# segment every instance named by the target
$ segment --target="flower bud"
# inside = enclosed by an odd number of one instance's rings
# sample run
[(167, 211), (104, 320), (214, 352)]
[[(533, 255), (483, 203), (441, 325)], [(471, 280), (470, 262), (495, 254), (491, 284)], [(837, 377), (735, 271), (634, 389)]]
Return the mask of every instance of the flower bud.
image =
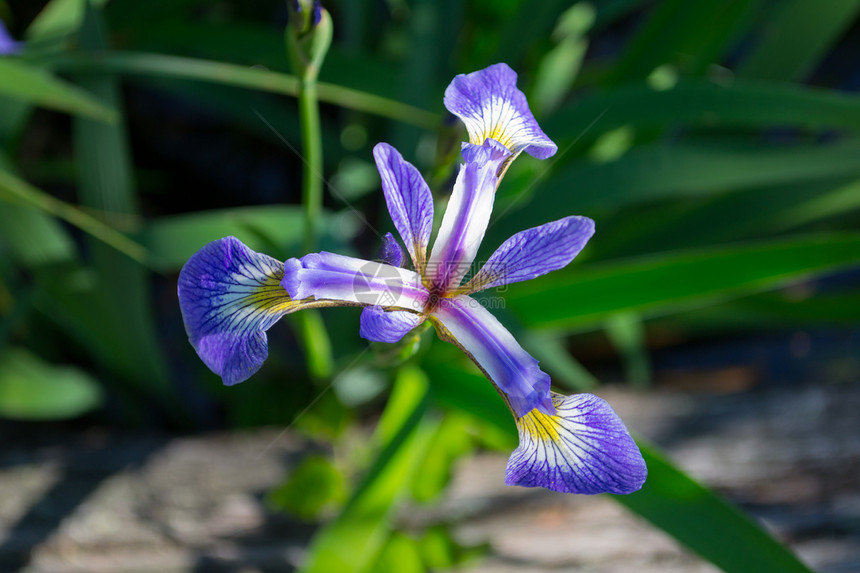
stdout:
[(315, 79), (331, 43), (333, 28), (330, 15), (322, 6), (319, 0), (291, 0), (289, 7), (290, 20), (286, 30), (286, 41), (288, 53), (295, 73), (306, 79)]

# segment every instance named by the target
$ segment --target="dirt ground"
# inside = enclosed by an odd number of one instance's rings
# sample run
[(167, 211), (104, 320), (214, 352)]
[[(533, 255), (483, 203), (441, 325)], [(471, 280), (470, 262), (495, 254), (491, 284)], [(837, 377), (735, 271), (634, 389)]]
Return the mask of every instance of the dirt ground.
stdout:
[[(95, 429), (74, 436), (47, 432), (0, 437), (0, 571), (39, 573), (166, 573), (224, 571), (240, 573), (292, 571), (301, 561), (314, 528), (266, 510), (261, 497), (280, 481), (309, 447), (300, 437), (274, 429), (183, 437), (126, 435)], [(860, 382), (728, 387), (704, 384), (711, 391), (690, 393), (681, 386), (642, 393), (613, 387), (603, 393), (633, 430), (661, 445), (676, 462), (752, 514), (818, 572), (836, 573), (860, 570)], [(476, 573), (551, 572), (708, 572), (717, 570), (678, 546), (673, 540), (604, 496), (575, 496), (503, 486), (505, 455), (483, 454), (463, 461), (444, 500), (436, 506), (407, 514), (410, 523), (451, 523), (457, 539), (465, 544), (489, 544), (488, 557), (466, 568)]]

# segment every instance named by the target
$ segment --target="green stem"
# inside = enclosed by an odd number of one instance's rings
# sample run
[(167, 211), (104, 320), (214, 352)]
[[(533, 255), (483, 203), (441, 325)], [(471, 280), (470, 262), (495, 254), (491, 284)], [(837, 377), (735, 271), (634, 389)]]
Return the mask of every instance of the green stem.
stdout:
[(319, 108), (315, 77), (302, 80), (298, 96), (300, 123), (302, 138), (302, 146), (305, 163), (302, 186), (302, 200), (304, 212), (305, 232), (304, 242), (305, 252), (312, 252), (316, 246), (317, 231), (316, 224), (321, 215), (323, 196), (323, 154), (319, 113)]
[[(298, 91), (299, 116), (302, 141), (302, 151), (305, 162), (302, 181), (302, 203), (304, 215), (304, 252), (312, 252), (316, 250), (317, 233), (317, 223), (321, 215), (323, 199), (323, 154), (317, 85), (318, 68), (314, 65), (302, 65), (296, 44), (290, 45), (288, 41), (289, 54), (295, 69), (300, 72), (301, 78)], [(296, 317), (305, 348), (309, 374), (315, 380), (328, 379), (333, 375), (334, 365), (330, 341), (322, 318), (316, 310), (311, 309), (300, 313)]]

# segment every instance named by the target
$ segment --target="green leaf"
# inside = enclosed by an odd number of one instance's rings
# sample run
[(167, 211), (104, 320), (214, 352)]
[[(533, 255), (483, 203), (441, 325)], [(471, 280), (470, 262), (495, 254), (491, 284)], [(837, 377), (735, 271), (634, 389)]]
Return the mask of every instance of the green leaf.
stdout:
[(509, 438), (506, 445), (513, 449), (517, 442), (516, 430), (514, 420), (504, 401), (499, 395), (492, 384), (471, 364), (465, 364), (463, 354), (455, 347), (446, 348), (434, 343), (431, 357), (425, 361), (424, 367), (431, 382), (431, 395), (436, 403), (447, 408), (454, 408), (468, 413), (485, 422), (489, 423)]
[(309, 456), (301, 462), (299, 466), (282, 485), (269, 493), (268, 498), (269, 502), (305, 520), (316, 518), (322, 510), (334, 503), (344, 501), (346, 490), (346, 485), (343, 477), (328, 458), (321, 456)]
[(547, 120), (546, 131), (573, 139), (597, 117), (601, 118), (590, 129), (589, 134), (601, 133), (625, 126), (640, 127), (656, 127), (686, 125), (709, 127), (762, 127), (789, 126), (809, 128), (860, 129), (860, 97), (837, 91), (778, 83), (737, 80), (725, 83), (719, 83), (703, 80), (685, 80), (666, 90), (656, 90), (644, 84), (628, 84), (609, 91), (597, 92), (578, 100)]
[(643, 488), (633, 494), (611, 496), (617, 501), (671, 535), (707, 560), (728, 573), (764, 572), (785, 573), (811, 573), (808, 569), (787, 549), (736, 508), (680, 471), (650, 446), (638, 441), (639, 446), (648, 467), (648, 477)]
[(539, 64), (531, 96), (532, 108), (540, 115), (556, 108), (571, 89), (582, 65), (588, 46), (587, 34), (594, 21), (595, 9), (590, 3), (580, 2), (567, 9), (560, 18), (553, 35), (557, 45), (544, 56)]
[(71, 34), (77, 31), (84, 19), (85, 5), (89, 1), (100, 7), (104, 6), (108, 0), (51, 0), (44, 7), (27, 29), (26, 37), (31, 40), (44, 38), (52, 36)]
[[(639, 445), (648, 466), (649, 474), (643, 489), (636, 493), (625, 496), (611, 496), (617, 501), (656, 525), (707, 559), (728, 572), (744, 573), (753, 571), (809, 573), (790, 552), (741, 512), (707, 489), (698, 484), (666, 460), (652, 447), (639, 441)], [(452, 368), (450, 359), (443, 365), (437, 359), (427, 373), (431, 376), (433, 392), (437, 394), (439, 385), (444, 387), (441, 393), (456, 392), (456, 400), (465, 411), (482, 416), (516, 443), (517, 433), (512, 418), (505, 405), (485, 379), (482, 384), (471, 383), (472, 375)]]
[(422, 573), (426, 570), (422, 562), (419, 543), (414, 540), (400, 533), (393, 533), (389, 538), (376, 561), (370, 570), (374, 573)]
[(614, 313), (628, 311), (641, 312), (647, 316), (677, 311), (752, 292), (775, 287), (800, 278), (860, 264), (860, 233), (844, 233), (800, 237), (741, 245), (656, 255), (602, 264), (574, 266), (541, 279), (511, 286), (506, 298), (508, 305), (528, 326), (578, 329), (594, 326)]
[[(71, 260), (78, 254), (70, 236), (58, 221), (33, 206), (27, 205), (6, 204), (0, 211), (0, 243), (5, 244), (14, 260), (20, 264), (31, 268), (44, 264)], [(14, 172), (12, 166), (5, 154), (0, 153), (0, 171)], [(4, 192), (0, 190), (0, 202), (3, 198)]]
[(116, 113), (87, 92), (52, 75), (46, 71), (9, 58), (0, 58), (0, 89), (0, 94), (10, 98), (55, 110), (92, 118), (100, 121), (109, 123), (116, 120)]
[(717, 61), (737, 35), (750, 20), (751, 10), (758, 0), (699, 0), (695, 2), (684, 0), (665, 0), (657, 5), (635, 36), (629, 43), (619, 61), (611, 72), (610, 83), (617, 83), (632, 79), (644, 79), (658, 66), (668, 63), (676, 63), (694, 73), (702, 71), (707, 64)]
[(14, 260), (25, 266), (32, 267), (74, 259), (77, 253), (75, 246), (70, 237), (58, 222), (32, 206), (7, 204), (0, 208), (0, 243), (5, 244)]
[(507, 20), (508, 24), (501, 33), (498, 50), (491, 61), (507, 62), (512, 65), (523, 57), (528, 49), (534, 46), (549, 36), (559, 17), (571, 4), (569, 0), (545, 0), (541, 2), (521, 2), (519, 8), (515, 14)]
[[(300, 207), (289, 205), (267, 205), (216, 210), (161, 217), (148, 222), (140, 234), (140, 241), (151, 251), (153, 259), (160, 269), (167, 271), (177, 270), (202, 246), (214, 240), (230, 235), (235, 236), (254, 250), (268, 253), (272, 256), (283, 258), (301, 244), (303, 233), (303, 215)], [(322, 241), (340, 243), (352, 237), (357, 228), (349, 213), (333, 214), (324, 212), (322, 226), (325, 232)]]
[(466, 430), (468, 418), (455, 411), (447, 414), (430, 440), (422, 460), (414, 476), (412, 483), (412, 494), (415, 500), (422, 502), (431, 500), (443, 492), (451, 478), (453, 465), (461, 457), (472, 449), (472, 441)]
[[(156, 54), (123, 52), (108, 52), (99, 54), (52, 58), (49, 63), (54, 68), (71, 71), (89, 71), (98, 70), (126, 75), (140, 75), (217, 83), (294, 96), (298, 94), (299, 80), (294, 76), (278, 72), (213, 61)], [(430, 112), (380, 96), (342, 86), (318, 82), (317, 88), (320, 101), (359, 111), (366, 112), (427, 128), (436, 128), (440, 117)]]
[[(545, 180), (537, 179), (538, 187), (531, 201), (515, 201), (488, 230), (488, 236), (498, 242), (520, 230), (556, 219), (560, 213), (587, 213), (598, 208), (621, 207), (670, 198), (713, 196), (737, 190), (771, 186), (813, 184), (841, 177), (849, 178), (860, 175), (860, 142), (851, 140), (826, 146), (755, 147), (744, 144), (724, 145), (695, 143), (657, 144), (635, 148), (616, 160), (604, 163), (581, 161), (570, 165)], [(533, 190), (526, 180), (518, 183), (524, 190), (519, 192), (523, 198)], [(515, 217), (507, 214), (513, 206), (517, 208)]]
[(649, 387), (652, 380), (650, 359), (647, 346), (647, 337), (642, 319), (637, 313), (623, 312), (611, 315), (607, 320), (605, 327), (607, 336), (624, 362), (625, 374), (626, 379), (630, 384), (641, 387)]
[(0, 168), (0, 201), (21, 205), (32, 206), (43, 212), (59, 218), (79, 228), (110, 247), (136, 261), (146, 264), (150, 258), (147, 250), (110, 226), (98, 219), (74, 206), (57, 199), (45, 192), (32, 186), (14, 175)]
[(738, 76), (750, 78), (782, 80), (800, 80), (809, 74), (845, 31), (855, 22), (860, 5), (859, 0), (830, 0), (823, 2), (812, 0), (785, 0), (771, 6), (762, 25), (757, 44), (737, 69)]
[[(160, 391), (164, 400), (168, 400), (169, 383), (165, 361), (156, 331), (147, 269), (98, 242), (90, 241), (91, 263), (99, 278), (95, 286), (105, 322), (101, 326), (102, 336), (113, 339), (120, 348), (124, 379), (149, 393)], [(78, 190), (81, 204), (96, 210), (108, 221), (117, 225), (138, 226), (138, 204), (133, 177), (133, 172), (124, 120), (108, 125), (77, 117), (73, 123), (73, 136), (78, 178)], [(112, 76), (99, 73), (81, 74), (80, 82), (118, 110), (122, 110), (118, 83)], [(89, 49), (105, 49), (105, 33), (100, 13), (88, 3), (85, 18), (79, 33), (79, 43)]]
[(613, 217), (590, 252), (595, 259), (606, 259), (675, 249), (678, 245), (678, 237), (684, 237), (684, 247), (701, 247), (735, 241), (747, 237), (758, 237), (819, 222), (825, 219), (849, 216), (860, 208), (860, 182), (850, 177), (842, 177), (832, 180), (778, 185), (679, 202), (666, 202), (644, 210), (640, 208), (625, 209)]
[(544, 332), (524, 329), (516, 334), (516, 338), (530, 354), (539, 360), (542, 369), (552, 375), (555, 383), (577, 391), (587, 391), (592, 390), (599, 385), (599, 381), (573, 357), (565, 346), (563, 336), (550, 332)]
[(22, 348), (6, 348), (0, 356), (0, 416), (13, 419), (26, 420), (53, 420), (77, 417), (99, 407), (102, 401), (102, 395), (97, 381), (84, 372), (74, 367), (58, 367), (48, 364)]
[(433, 423), (421, 423), (427, 406), (428, 382), (424, 373), (413, 367), (404, 367), (399, 372), (390, 398), (376, 432), (375, 439), (381, 446), (379, 455), (340, 515), (314, 538), (307, 561), (301, 569), (303, 573), (336, 571), (345, 573), (370, 571), (390, 532), (387, 521), (388, 517), (406, 490), (410, 477), (424, 453), (427, 442), (436, 427)]
[(302, 213), (300, 207), (271, 205), (259, 207), (248, 207), (216, 210), (162, 217), (148, 222), (141, 233), (140, 240), (152, 253), (160, 268), (167, 270), (178, 269), (205, 244), (232, 234), (255, 251), (268, 251), (274, 246), (278, 246), (281, 253), (272, 253), (274, 257), (283, 253), (288, 245), (299, 245), (303, 235)]
[(805, 182), (860, 173), (860, 141), (847, 141), (832, 145), (776, 147), (752, 147), (689, 143), (673, 145), (663, 144), (636, 148), (615, 161), (604, 163), (578, 163), (560, 171), (543, 184), (535, 201), (543, 215), (558, 213), (559, 200), (568, 190), (575, 189), (576, 193), (567, 193), (572, 207), (580, 212), (600, 206), (611, 206), (671, 197), (698, 195), (749, 187)]
[(723, 330), (730, 330), (736, 333), (739, 328), (747, 330), (772, 330), (776, 328), (800, 328), (806, 326), (851, 326), (860, 321), (860, 294), (855, 292), (796, 297), (780, 292), (758, 294), (726, 302), (710, 307), (694, 310), (678, 315), (659, 319), (654, 323), (657, 328), (664, 326), (670, 330), (681, 328), (685, 331), (711, 333)]

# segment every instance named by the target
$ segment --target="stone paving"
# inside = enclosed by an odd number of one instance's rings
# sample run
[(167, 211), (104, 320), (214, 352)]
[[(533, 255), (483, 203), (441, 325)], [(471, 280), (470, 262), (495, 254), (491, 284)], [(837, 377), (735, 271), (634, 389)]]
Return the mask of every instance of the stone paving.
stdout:
[[(96, 429), (73, 435), (45, 432), (0, 438), (0, 571), (36, 573), (290, 572), (301, 561), (314, 528), (266, 510), (262, 498), (309, 449), (301, 438), (277, 429), (183, 437), (122, 435)], [(604, 392), (631, 428), (661, 445), (677, 463), (751, 512), (816, 570), (828, 573), (860, 572), (860, 383), (777, 386), (695, 394), (664, 389), (641, 394), (616, 388)], [(477, 573), (623, 572), (700, 573), (717, 571), (608, 498), (563, 495), (502, 485), (505, 455), (484, 454), (462, 461), (444, 501), (431, 508), (405, 512), (404, 524), (450, 523), (457, 539), (465, 544), (489, 544), (489, 556), (465, 569)]]

